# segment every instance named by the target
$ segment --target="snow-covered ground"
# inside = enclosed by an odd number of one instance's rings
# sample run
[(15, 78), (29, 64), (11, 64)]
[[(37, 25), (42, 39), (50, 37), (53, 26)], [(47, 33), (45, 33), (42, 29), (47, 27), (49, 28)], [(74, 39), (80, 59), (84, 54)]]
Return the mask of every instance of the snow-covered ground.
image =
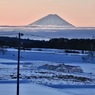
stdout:
[[(44, 86), (36, 84), (30, 84), (26, 83), (28, 84), (20, 84), (20, 95), (95, 95), (95, 88), (89, 89), (85, 88), (79, 89), (74, 88), (76, 89), (56, 89)], [(0, 95), (16, 95), (16, 84), (9, 84), (5, 83), (7, 84), (0, 84)]]
[[(95, 65), (91, 60), (90, 58), (84, 61), (82, 58), (82, 57), (86, 57), (88, 55), (87, 53), (83, 54), (79, 50), (80, 53), (76, 54), (72, 53), (65, 53), (64, 50), (50, 49), (40, 49), (34, 48), (36, 49), (32, 49), (29, 51), (27, 50), (23, 51), (23, 50), (21, 51), (20, 74), (21, 83), (20, 86), (20, 95), (26, 95), (27, 92), (29, 94), (27, 95), (31, 95), (32, 92), (33, 94), (34, 95), (39, 95), (40, 92), (40, 95), (95, 95), (95, 90), (94, 92), (95, 86)], [(7, 49), (7, 52), (3, 55), (1, 51), (0, 54), (0, 95), (5, 95), (6, 93), (10, 93), (6, 95), (14, 95), (12, 94), (16, 93), (16, 79), (17, 61), (17, 50), (15, 49)], [(41, 66), (43, 66), (46, 64), (56, 66), (64, 64), (64, 65), (73, 66), (75, 67), (78, 66), (83, 70), (83, 73), (77, 72), (64, 72), (53, 70), (41, 69), (37, 69)], [(63, 88), (59, 87), (57, 88), (53, 88), (45, 86), (43, 85), (64, 85), (68, 85), (68, 89), (64, 86)], [(77, 85), (87, 85), (87, 87), (78, 88)], [(76, 85), (76, 87), (74, 88), (69, 87), (69, 85)], [(94, 59), (95, 61), (95, 58)], [(42, 85), (39, 85), (40, 84)]]
[[(21, 84), (20, 87), (20, 95), (65, 95), (63, 94), (68, 95), (70, 94), (64, 92), (58, 91), (58, 90), (43, 86), (35, 84)], [(16, 84), (0, 84), (0, 95), (16, 95)]]

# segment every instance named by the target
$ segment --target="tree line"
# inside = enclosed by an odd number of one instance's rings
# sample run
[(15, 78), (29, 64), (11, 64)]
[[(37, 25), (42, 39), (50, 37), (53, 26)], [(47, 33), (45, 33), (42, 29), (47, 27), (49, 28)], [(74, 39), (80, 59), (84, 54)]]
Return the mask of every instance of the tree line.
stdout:
[[(41, 40), (37, 40), (25, 39), (21, 39), (21, 47), (22, 49), (37, 48), (51, 48), (55, 49), (53, 48), (58, 49), (66, 49), (81, 50), (95, 50), (95, 39), (74, 39), (60, 38), (55, 38), (51, 39), (49, 41)], [(3, 47), (11, 47), (18, 48), (18, 38), (16, 37), (0, 37), (0, 45), (1, 49)]]

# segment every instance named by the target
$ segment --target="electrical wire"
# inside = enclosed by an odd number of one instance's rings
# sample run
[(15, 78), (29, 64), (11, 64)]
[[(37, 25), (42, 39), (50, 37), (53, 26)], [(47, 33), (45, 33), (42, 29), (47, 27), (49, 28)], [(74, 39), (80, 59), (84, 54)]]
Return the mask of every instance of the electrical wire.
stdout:
[[(31, 34), (27, 33), (22, 33), (24, 37), (25, 36), (31, 36), (34, 37), (32, 36), (36, 37), (45, 38), (51, 39), (51, 37), (44, 36), (40, 35)], [(9, 35), (13, 36), (11, 35), (16, 36), (19, 34), (17, 33), (12, 33), (14, 32), (8, 33), (0, 32), (0, 36), (11, 36)], [(31, 37), (29, 37), (27, 37), (29, 38)]]
[(23, 34), (25, 35), (37, 37), (45, 38), (49, 38), (50, 40), (51, 37), (44, 36), (40, 35), (30, 34)]

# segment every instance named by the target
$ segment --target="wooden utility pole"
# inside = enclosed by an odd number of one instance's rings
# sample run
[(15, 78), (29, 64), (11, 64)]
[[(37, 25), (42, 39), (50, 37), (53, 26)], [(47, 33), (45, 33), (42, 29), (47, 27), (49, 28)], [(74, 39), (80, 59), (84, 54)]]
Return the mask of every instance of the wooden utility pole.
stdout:
[(19, 95), (19, 86), (20, 82), (19, 81), (20, 69), (20, 42), (21, 36), (24, 34), (19, 33), (18, 36), (18, 58), (17, 71), (17, 94), (15, 95)]
[(90, 53), (91, 57), (91, 61), (94, 62), (94, 35), (92, 40), (91, 47), (91, 55)]

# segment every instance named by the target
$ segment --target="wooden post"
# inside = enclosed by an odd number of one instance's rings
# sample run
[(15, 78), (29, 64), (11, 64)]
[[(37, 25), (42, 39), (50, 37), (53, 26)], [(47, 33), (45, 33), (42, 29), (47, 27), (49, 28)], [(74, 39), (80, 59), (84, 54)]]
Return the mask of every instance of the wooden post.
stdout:
[(19, 74), (20, 70), (20, 39), (22, 35), (23, 37), (23, 34), (19, 33), (18, 36), (18, 58), (17, 71), (17, 95), (19, 95), (19, 78), (20, 72)]
[(19, 76), (20, 64), (20, 38), (21, 34), (19, 32), (18, 37), (18, 57), (17, 70), (17, 95), (19, 95)]

